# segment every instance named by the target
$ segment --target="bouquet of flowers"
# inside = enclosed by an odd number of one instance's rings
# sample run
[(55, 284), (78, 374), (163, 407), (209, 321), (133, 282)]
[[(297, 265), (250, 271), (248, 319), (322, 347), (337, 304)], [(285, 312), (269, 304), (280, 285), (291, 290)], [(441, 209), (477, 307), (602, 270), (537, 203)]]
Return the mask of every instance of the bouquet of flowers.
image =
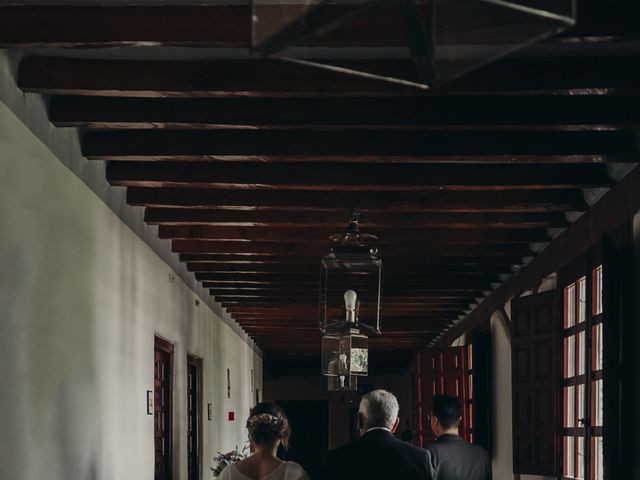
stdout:
[(210, 467), (213, 473), (213, 477), (216, 478), (220, 475), (224, 468), (231, 464), (236, 463), (242, 460), (247, 457), (246, 452), (248, 445), (245, 445), (242, 451), (239, 451), (237, 445), (234, 450), (223, 454), (224, 453), (217, 452), (217, 454), (214, 458), (214, 466)]

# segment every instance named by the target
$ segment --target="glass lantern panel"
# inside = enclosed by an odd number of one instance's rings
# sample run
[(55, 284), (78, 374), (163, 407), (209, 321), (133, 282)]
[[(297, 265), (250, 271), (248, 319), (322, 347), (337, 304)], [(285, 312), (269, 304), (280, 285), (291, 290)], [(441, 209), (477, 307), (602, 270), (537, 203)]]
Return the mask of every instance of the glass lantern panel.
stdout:
[(381, 300), (382, 260), (372, 260), (366, 257), (360, 258), (353, 258), (345, 257), (338, 259), (328, 255), (322, 261), (322, 269), (320, 289), (320, 321), (322, 329), (332, 324), (341, 323), (347, 321), (345, 294), (348, 290), (353, 290), (357, 294), (356, 307), (356, 314), (359, 324), (368, 326), (375, 331), (379, 331), (379, 324)]
[(357, 391), (357, 376), (339, 375), (341, 376), (328, 377), (328, 391)]
[(329, 376), (336, 376), (340, 374), (339, 369), (340, 338), (335, 336), (322, 336), (322, 374)]
[(257, 52), (337, 72), (425, 88), (442, 84), (515, 49), (559, 32), (573, 25), (575, 21), (574, 0), (416, 0), (404, 2), (369, 0), (252, 0), (252, 46)]
[(368, 337), (361, 335), (355, 335), (351, 337), (350, 371), (351, 375), (360, 375), (364, 376), (368, 374)]

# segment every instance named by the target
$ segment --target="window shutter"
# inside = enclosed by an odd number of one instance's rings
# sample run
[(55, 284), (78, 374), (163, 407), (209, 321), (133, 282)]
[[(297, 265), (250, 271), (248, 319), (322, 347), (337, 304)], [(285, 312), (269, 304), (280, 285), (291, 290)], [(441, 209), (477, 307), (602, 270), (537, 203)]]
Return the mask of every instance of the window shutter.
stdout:
[(556, 299), (556, 291), (544, 293), (513, 299), (511, 303), (512, 321), (512, 391), (513, 439), (513, 468), (515, 474), (528, 474), (554, 476), (560, 475), (559, 407), (559, 365), (558, 348), (559, 328), (557, 320)]

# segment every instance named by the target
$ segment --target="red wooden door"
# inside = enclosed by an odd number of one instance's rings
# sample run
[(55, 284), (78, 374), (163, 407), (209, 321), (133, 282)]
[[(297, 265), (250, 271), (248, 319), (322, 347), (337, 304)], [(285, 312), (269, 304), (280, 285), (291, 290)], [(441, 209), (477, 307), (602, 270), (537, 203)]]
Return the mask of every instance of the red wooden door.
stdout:
[(173, 356), (173, 345), (162, 339), (155, 337), (154, 366), (154, 441), (155, 456), (154, 480), (171, 480), (172, 476), (172, 378)]
[(436, 441), (429, 424), (428, 417), (432, 410), (433, 396), (437, 394), (446, 394), (457, 398), (460, 402), (462, 409), (462, 420), (460, 426), (460, 435), (468, 441), (470, 440), (471, 419), (469, 415), (470, 409), (465, 407), (470, 403), (468, 369), (467, 347), (447, 347), (449, 348), (428, 349), (418, 353), (416, 357), (417, 405), (418, 405), (416, 430), (418, 435), (418, 445), (423, 446)]

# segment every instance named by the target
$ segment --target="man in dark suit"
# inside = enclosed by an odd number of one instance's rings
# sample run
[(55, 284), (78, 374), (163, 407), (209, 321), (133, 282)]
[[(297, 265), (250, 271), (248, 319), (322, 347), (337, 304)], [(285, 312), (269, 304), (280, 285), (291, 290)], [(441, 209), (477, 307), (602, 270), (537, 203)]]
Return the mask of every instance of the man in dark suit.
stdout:
[(492, 480), (491, 463), (488, 453), (481, 447), (467, 443), (458, 435), (458, 429), (461, 419), (461, 409), (459, 401), (455, 398), (447, 395), (435, 395), (433, 399), (433, 408), (430, 417), (430, 426), (438, 441), (426, 448), (429, 467), (429, 478), (436, 480)]
[(396, 397), (392, 393), (382, 390), (375, 390), (363, 396), (359, 406), (358, 420), (361, 438), (355, 442), (328, 452), (326, 480), (387, 480), (391, 479), (406, 480), (428, 480), (426, 451), (397, 439), (392, 435), (399, 423), (398, 413), (399, 407)]

